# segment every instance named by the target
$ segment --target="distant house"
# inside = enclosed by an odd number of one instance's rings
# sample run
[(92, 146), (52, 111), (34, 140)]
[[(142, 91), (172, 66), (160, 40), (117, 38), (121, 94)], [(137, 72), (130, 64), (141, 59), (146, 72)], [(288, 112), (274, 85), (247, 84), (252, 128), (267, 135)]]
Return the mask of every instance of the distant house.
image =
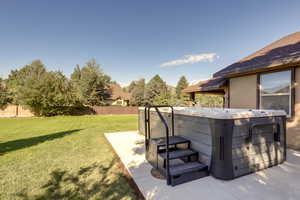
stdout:
[(287, 129), (287, 142), (290, 147), (300, 149), (300, 32), (296, 32), (285, 37), (234, 63), (215, 73), (211, 79), (197, 83), (183, 90), (190, 94), (190, 98), (193, 102), (196, 93), (206, 93), (223, 95), (224, 99), (224, 107), (231, 108), (266, 109), (280, 109), (285, 110), (288, 116)]
[(111, 91), (111, 96), (107, 101), (107, 102), (109, 105), (124, 106), (128, 106), (131, 94), (127, 92), (124, 91), (120, 85), (116, 84), (112, 84), (110, 85)]

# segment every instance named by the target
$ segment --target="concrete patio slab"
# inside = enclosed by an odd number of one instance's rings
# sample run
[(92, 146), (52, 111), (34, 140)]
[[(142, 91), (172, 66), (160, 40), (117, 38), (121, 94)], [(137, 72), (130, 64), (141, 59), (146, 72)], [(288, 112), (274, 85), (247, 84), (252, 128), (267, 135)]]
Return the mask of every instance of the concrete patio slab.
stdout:
[(166, 185), (166, 181), (153, 178), (150, 172), (152, 166), (145, 160), (144, 141), (144, 136), (140, 135), (137, 132), (133, 131), (131, 132), (123, 132), (104, 134), (118, 155), (142, 193), (146, 199), (157, 200), (195, 199), (226, 200), (299, 200), (300, 198), (300, 152), (291, 150), (288, 150), (287, 156), (287, 160), (284, 164), (277, 166), (252, 174), (229, 181), (218, 180), (211, 176), (200, 179), (173, 187)]

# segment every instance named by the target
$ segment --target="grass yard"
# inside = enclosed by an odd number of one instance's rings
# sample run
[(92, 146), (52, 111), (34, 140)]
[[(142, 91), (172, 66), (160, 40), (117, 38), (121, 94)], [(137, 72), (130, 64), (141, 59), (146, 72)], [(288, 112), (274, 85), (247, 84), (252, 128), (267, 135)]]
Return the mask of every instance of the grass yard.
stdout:
[(11, 199), (89, 199), (136, 199), (135, 193), (128, 183), (120, 165), (119, 161), (104, 137), (103, 133), (111, 132), (137, 130), (137, 116), (133, 115), (118, 115), (116, 116), (65, 116), (46, 118), (26, 118), (20, 119), (8, 118), (10, 119), (0, 118), (0, 199), (6, 200)]

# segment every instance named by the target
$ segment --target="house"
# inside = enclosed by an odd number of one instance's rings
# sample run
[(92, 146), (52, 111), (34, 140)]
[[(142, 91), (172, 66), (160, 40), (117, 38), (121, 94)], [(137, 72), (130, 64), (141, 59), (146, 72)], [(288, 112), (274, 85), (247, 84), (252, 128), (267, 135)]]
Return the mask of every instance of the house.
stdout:
[(131, 94), (123, 90), (121, 86), (117, 84), (111, 84), (110, 87), (111, 91), (111, 95), (107, 102), (109, 105), (122, 106), (127, 106), (129, 105), (129, 101)]
[(190, 86), (183, 91), (190, 94), (192, 102), (195, 98), (195, 94), (199, 93), (203, 93), (223, 95), (224, 99), (224, 107), (231, 108), (264, 109), (281, 109), (286, 111), (287, 115), (287, 145), (292, 148), (300, 149), (300, 31), (284, 37), (273, 43), (244, 58), (239, 61), (228, 66), (213, 74), (212, 78), (194, 85)]

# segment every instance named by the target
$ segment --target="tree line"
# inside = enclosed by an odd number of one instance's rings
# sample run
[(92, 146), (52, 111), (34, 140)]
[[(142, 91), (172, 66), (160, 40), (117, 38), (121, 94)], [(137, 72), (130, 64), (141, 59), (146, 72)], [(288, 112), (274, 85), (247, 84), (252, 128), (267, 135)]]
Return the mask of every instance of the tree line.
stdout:
[(134, 106), (153, 105), (164, 105), (183, 106), (187, 105), (187, 95), (181, 91), (188, 86), (188, 82), (185, 76), (181, 77), (178, 82), (176, 88), (167, 85), (162, 79), (159, 75), (155, 75), (146, 85), (145, 79), (141, 79), (136, 81), (132, 81), (126, 90), (131, 93), (130, 104)]
[[(93, 58), (83, 66), (76, 65), (73, 72), (69, 78), (64, 75), (61, 71), (49, 71), (46, 67), (40, 60), (36, 60), (20, 69), (11, 71), (7, 79), (0, 79), (0, 108), (3, 109), (9, 104), (22, 105), (28, 106), (33, 113), (38, 116), (47, 116), (72, 114), (89, 106), (100, 106), (108, 104), (106, 100), (110, 98), (112, 92), (110, 86), (113, 82), (109, 76), (103, 72), (100, 66)], [(169, 105), (181, 106), (186, 105), (186, 97), (181, 91), (189, 85), (186, 79), (183, 75), (178, 82), (176, 88), (167, 85), (159, 75), (155, 75), (147, 84), (144, 79), (132, 81), (130, 85), (123, 89), (131, 93), (130, 104), (134, 106), (171, 104)]]
[[(155, 75), (146, 85), (145, 79), (141, 79), (136, 81), (132, 81), (125, 91), (131, 92), (131, 97), (130, 101), (131, 105), (135, 106), (152, 105), (162, 105), (183, 106), (189, 106), (191, 102), (190, 103), (190, 98), (188, 94), (181, 91), (186, 88), (189, 84), (185, 76), (181, 76), (175, 88), (169, 86), (163, 81), (159, 75)], [(193, 103), (194, 106), (205, 107), (223, 107), (223, 97), (216, 95), (203, 94), (197, 93), (199, 94), (195, 94), (195, 100)]]

